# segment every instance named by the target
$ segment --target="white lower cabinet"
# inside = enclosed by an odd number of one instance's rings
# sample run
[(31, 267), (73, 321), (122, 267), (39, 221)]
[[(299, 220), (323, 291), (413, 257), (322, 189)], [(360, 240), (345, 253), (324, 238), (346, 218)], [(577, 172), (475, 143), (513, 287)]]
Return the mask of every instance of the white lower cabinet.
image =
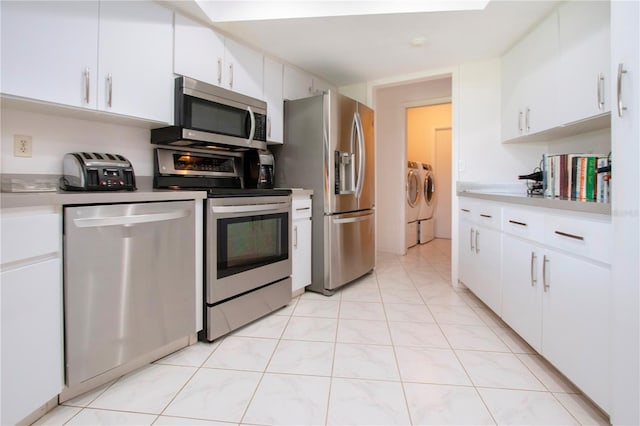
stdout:
[(501, 314), (504, 321), (537, 351), (541, 353), (542, 331), (542, 301), (540, 288), (542, 284), (537, 266), (540, 253), (539, 247), (519, 238), (504, 234), (503, 239), (504, 259), (502, 273), (503, 282)]
[(460, 202), (459, 236), (459, 280), (489, 307), (499, 314), (501, 302), (501, 262), (502, 258), (501, 247), (501, 234), (497, 229), (500, 223), (499, 212), (490, 203), (472, 202)]
[(304, 291), (304, 287), (311, 284), (312, 240), (312, 223), (311, 214), (312, 202), (310, 196), (294, 196), (292, 203), (292, 286), (292, 293), (296, 295)]
[(61, 216), (59, 212), (43, 211), (31, 212), (2, 210), (2, 269), (0, 274), (1, 304), (1, 372), (2, 380), (0, 424), (16, 424), (37, 410), (61, 392), (64, 386), (63, 363), (62, 281), (61, 260)]
[(609, 410), (610, 369), (609, 362), (609, 286), (611, 277), (610, 268), (557, 251), (547, 249), (540, 260), (542, 268), (542, 355), (547, 359), (605, 411)]
[(502, 294), (501, 317), (517, 333), (605, 411), (610, 408), (609, 321), (610, 314), (609, 289), (611, 273), (606, 252), (611, 242), (611, 223), (602, 218), (582, 219), (574, 215), (552, 214), (548, 211), (535, 212), (506, 208), (503, 212), (503, 231)]

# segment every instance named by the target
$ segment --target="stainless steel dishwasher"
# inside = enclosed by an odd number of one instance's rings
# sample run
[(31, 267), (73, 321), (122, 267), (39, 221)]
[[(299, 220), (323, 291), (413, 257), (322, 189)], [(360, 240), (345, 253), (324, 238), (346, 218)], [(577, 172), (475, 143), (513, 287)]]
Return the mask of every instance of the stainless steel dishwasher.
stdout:
[(119, 204), (64, 207), (64, 300), (66, 377), (67, 387), (79, 384), (183, 337), (195, 333), (195, 201), (177, 201), (131, 204)]

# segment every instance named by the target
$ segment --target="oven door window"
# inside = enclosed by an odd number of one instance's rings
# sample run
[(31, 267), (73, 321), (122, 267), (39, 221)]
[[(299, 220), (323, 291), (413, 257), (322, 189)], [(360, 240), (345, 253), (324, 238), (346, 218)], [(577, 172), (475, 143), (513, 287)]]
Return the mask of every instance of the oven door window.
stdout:
[(217, 278), (219, 279), (252, 269), (287, 259), (289, 255), (288, 250), (288, 213), (277, 213), (279, 214), (260, 215), (229, 218), (221, 218), (217, 220)]
[(185, 96), (185, 115), (190, 122), (186, 123), (186, 127), (196, 130), (211, 132), (246, 139), (249, 137), (251, 125), (249, 111), (206, 100), (189, 96)]

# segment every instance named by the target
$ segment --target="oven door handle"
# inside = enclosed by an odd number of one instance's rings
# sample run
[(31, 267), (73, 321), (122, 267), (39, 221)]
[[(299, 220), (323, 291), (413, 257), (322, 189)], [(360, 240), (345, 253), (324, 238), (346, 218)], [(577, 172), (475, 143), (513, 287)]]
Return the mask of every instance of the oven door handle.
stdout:
[(271, 212), (287, 212), (289, 208), (285, 208), (289, 205), (286, 203), (274, 203), (270, 204), (264, 204), (242, 205), (216, 206), (212, 206), (212, 213), (237, 213), (260, 212), (268, 213)]

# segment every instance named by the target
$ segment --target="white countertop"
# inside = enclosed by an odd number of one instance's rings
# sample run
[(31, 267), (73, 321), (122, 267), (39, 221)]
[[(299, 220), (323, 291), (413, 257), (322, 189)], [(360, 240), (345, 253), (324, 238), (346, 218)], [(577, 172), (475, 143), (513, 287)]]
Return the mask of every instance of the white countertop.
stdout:
[(608, 203), (600, 203), (593, 201), (579, 201), (570, 199), (550, 198), (539, 195), (528, 195), (526, 183), (522, 181), (515, 183), (491, 183), (458, 181), (456, 185), (457, 194), (458, 196), (482, 199), (492, 201), (524, 205), (589, 213), (611, 215), (611, 205)]

